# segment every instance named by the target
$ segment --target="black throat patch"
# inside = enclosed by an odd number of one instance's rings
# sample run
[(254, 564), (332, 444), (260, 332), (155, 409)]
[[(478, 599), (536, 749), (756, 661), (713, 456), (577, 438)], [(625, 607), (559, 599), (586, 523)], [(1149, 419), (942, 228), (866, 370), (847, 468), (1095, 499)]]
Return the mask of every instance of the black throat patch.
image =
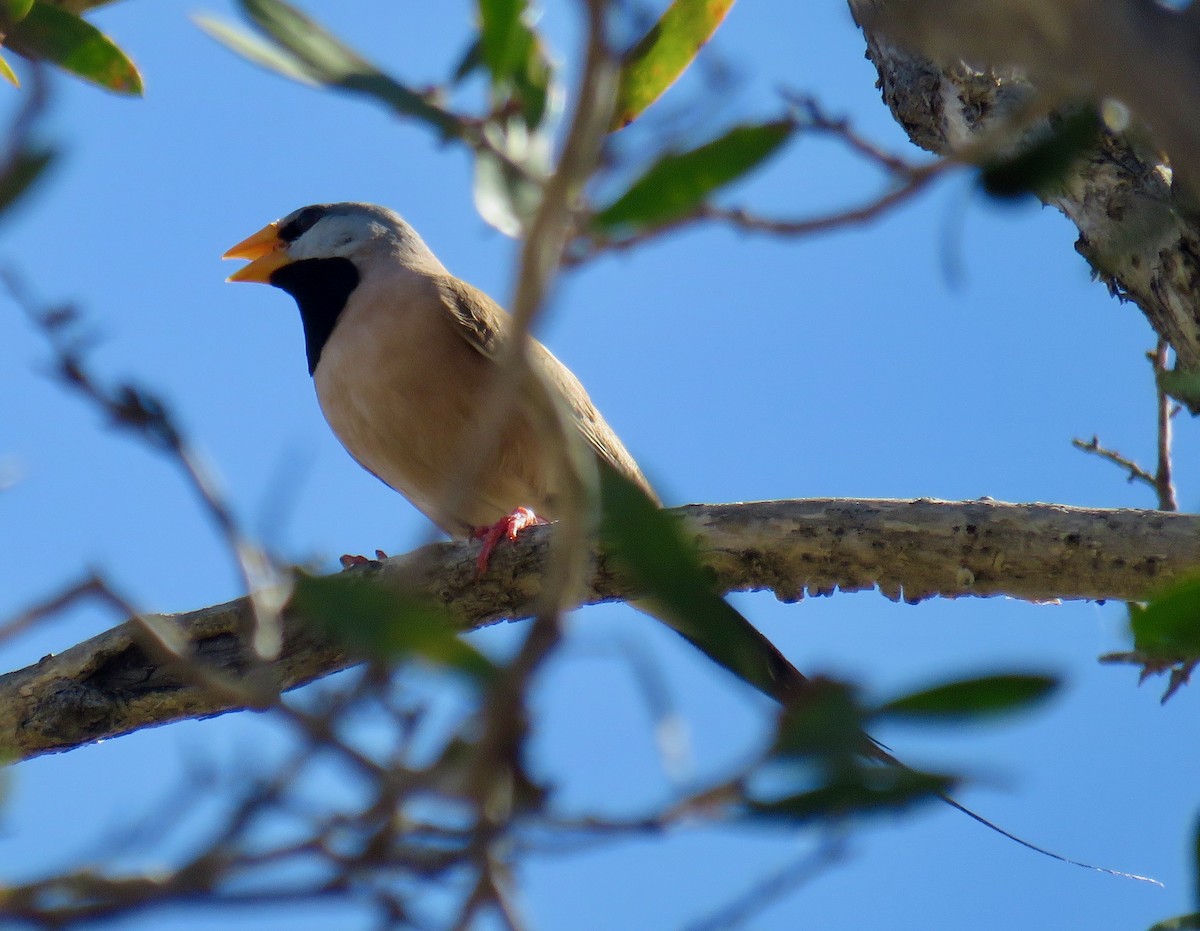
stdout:
[(283, 266), (270, 274), (270, 284), (291, 294), (298, 304), (304, 330), (309, 374), (314, 373), (325, 345), (331, 335), (351, 293), (359, 282), (359, 273), (351, 260), (341, 257), (300, 260)]

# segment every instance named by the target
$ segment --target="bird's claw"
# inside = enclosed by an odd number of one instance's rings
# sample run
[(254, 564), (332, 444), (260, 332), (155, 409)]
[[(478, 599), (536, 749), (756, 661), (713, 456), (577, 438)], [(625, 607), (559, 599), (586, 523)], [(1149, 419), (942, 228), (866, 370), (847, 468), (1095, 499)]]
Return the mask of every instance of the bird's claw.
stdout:
[(340, 557), (339, 561), (343, 569), (346, 570), (366, 565), (374, 561), (382, 562), (388, 558), (387, 554), (380, 549), (376, 549), (374, 560), (361, 555), (357, 555), (345, 554)]
[(530, 508), (519, 507), (513, 512), (492, 525), (478, 528), (472, 531), (471, 538), (484, 541), (476, 562), (476, 579), (486, 573), (492, 552), (501, 539), (506, 538), (514, 542), (521, 531), (531, 526), (548, 523), (545, 519), (538, 516)]

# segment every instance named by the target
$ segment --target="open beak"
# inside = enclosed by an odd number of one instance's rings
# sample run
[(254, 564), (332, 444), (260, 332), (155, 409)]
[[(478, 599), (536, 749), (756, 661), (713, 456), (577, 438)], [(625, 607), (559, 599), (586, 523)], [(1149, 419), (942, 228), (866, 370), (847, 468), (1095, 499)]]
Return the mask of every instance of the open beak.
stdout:
[(242, 259), (251, 260), (249, 264), (229, 276), (226, 280), (230, 282), (243, 282), (270, 283), (270, 277), (273, 272), (292, 261), (286, 252), (286, 244), (278, 236), (278, 222), (272, 222), (259, 231), (235, 245), (223, 254), (222, 259)]

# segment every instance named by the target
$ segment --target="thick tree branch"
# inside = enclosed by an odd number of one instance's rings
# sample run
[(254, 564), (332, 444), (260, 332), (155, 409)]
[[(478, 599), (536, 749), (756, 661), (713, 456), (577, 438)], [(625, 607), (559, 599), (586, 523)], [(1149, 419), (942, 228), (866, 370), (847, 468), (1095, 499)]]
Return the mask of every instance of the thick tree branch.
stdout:
[[(1060, 102), (1120, 100), (1132, 110), (1135, 128), (1127, 132), (1105, 132), (1099, 146), (1077, 164), (1060, 189), (1044, 198), (1074, 221), (1080, 234), (1076, 247), (1115, 294), (1136, 302), (1156, 332), (1176, 351), (1178, 370), (1190, 377), (1173, 381), (1169, 389), (1195, 412), (1200, 411), (1200, 388), (1193, 379), (1200, 370), (1200, 232), (1196, 178), (1200, 176), (1200, 133), (1191, 115), (1200, 96), (1200, 58), (1196, 57), (1197, 29), (1194, 14), (1134, 0), (1106, 0), (1096, 3), (1013, 0), (984, 4), (971, 0), (848, 0), (852, 11), (864, 27), (869, 56), (878, 69), (883, 98), (915, 144), (949, 157), (1025, 109), (1035, 97)], [(1153, 69), (1134, 65), (1132, 56), (1143, 54)], [(1164, 150), (1172, 154), (1171, 164), (1160, 154)]]
[[(678, 509), (721, 591), (771, 590), (784, 602), (812, 595), (877, 588), (888, 598), (915, 603), (928, 598), (1002, 595), (1039, 602), (1067, 599), (1143, 600), (1170, 582), (1200, 568), (1200, 516), (1155, 511), (1090, 509), (1040, 504), (1017, 505), (985, 500), (969, 502), (818, 499), (719, 505), (694, 505)], [(128, 622), (29, 667), (0, 676), (0, 747), (18, 760), (65, 749), (150, 726), (237, 710), (228, 692), (205, 689), (192, 664), (227, 677), (267, 676), (271, 687), (286, 690), (349, 666), (354, 660), (322, 638), (291, 610), (283, 612), (284, 646), (278, 660), (263, 664), (247, 644), (253, 618), (247, 598), (159, 619), (175, 627), (193, 652), (189, 664), (157, 660), (163, 654), (144, 644), (146, 624)], [(438, 543), (357, 571), (388, 587), (421, 594), (451, 609), (466, 629), (526, 616), (537, 597), (553, 527), (529, 530), (514, 546), (497, 549), (486, 577), (474, 579), (476, 543)], [(623, 599), (638, 595), (601, 554), (582, 604)]]

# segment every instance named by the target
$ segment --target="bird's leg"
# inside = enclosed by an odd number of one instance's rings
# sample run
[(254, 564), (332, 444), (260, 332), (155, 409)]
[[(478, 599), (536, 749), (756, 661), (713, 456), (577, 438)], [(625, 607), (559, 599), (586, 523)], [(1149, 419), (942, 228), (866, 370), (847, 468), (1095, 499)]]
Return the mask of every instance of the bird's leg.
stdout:
[(535, 514), (530, 508), (520, 507), (493, 525), (477, 528), (470, 533), (472, 538), (484, 541), (477, 560), (476, 577), (481, 576), (487, 569), (491, 553), (502, 538), (506, 537), (514, 542), (521, 531), (528, 527), (549, 522)]
[(339, 560), (343, 570), (360, 567), (374, 561), (378, 561), (382, 562), (388, 558), (387, 554), (379, 548), (375, 552), (375, 560), (371, 560), (370, 558), (360, 555), (343, 554)]

